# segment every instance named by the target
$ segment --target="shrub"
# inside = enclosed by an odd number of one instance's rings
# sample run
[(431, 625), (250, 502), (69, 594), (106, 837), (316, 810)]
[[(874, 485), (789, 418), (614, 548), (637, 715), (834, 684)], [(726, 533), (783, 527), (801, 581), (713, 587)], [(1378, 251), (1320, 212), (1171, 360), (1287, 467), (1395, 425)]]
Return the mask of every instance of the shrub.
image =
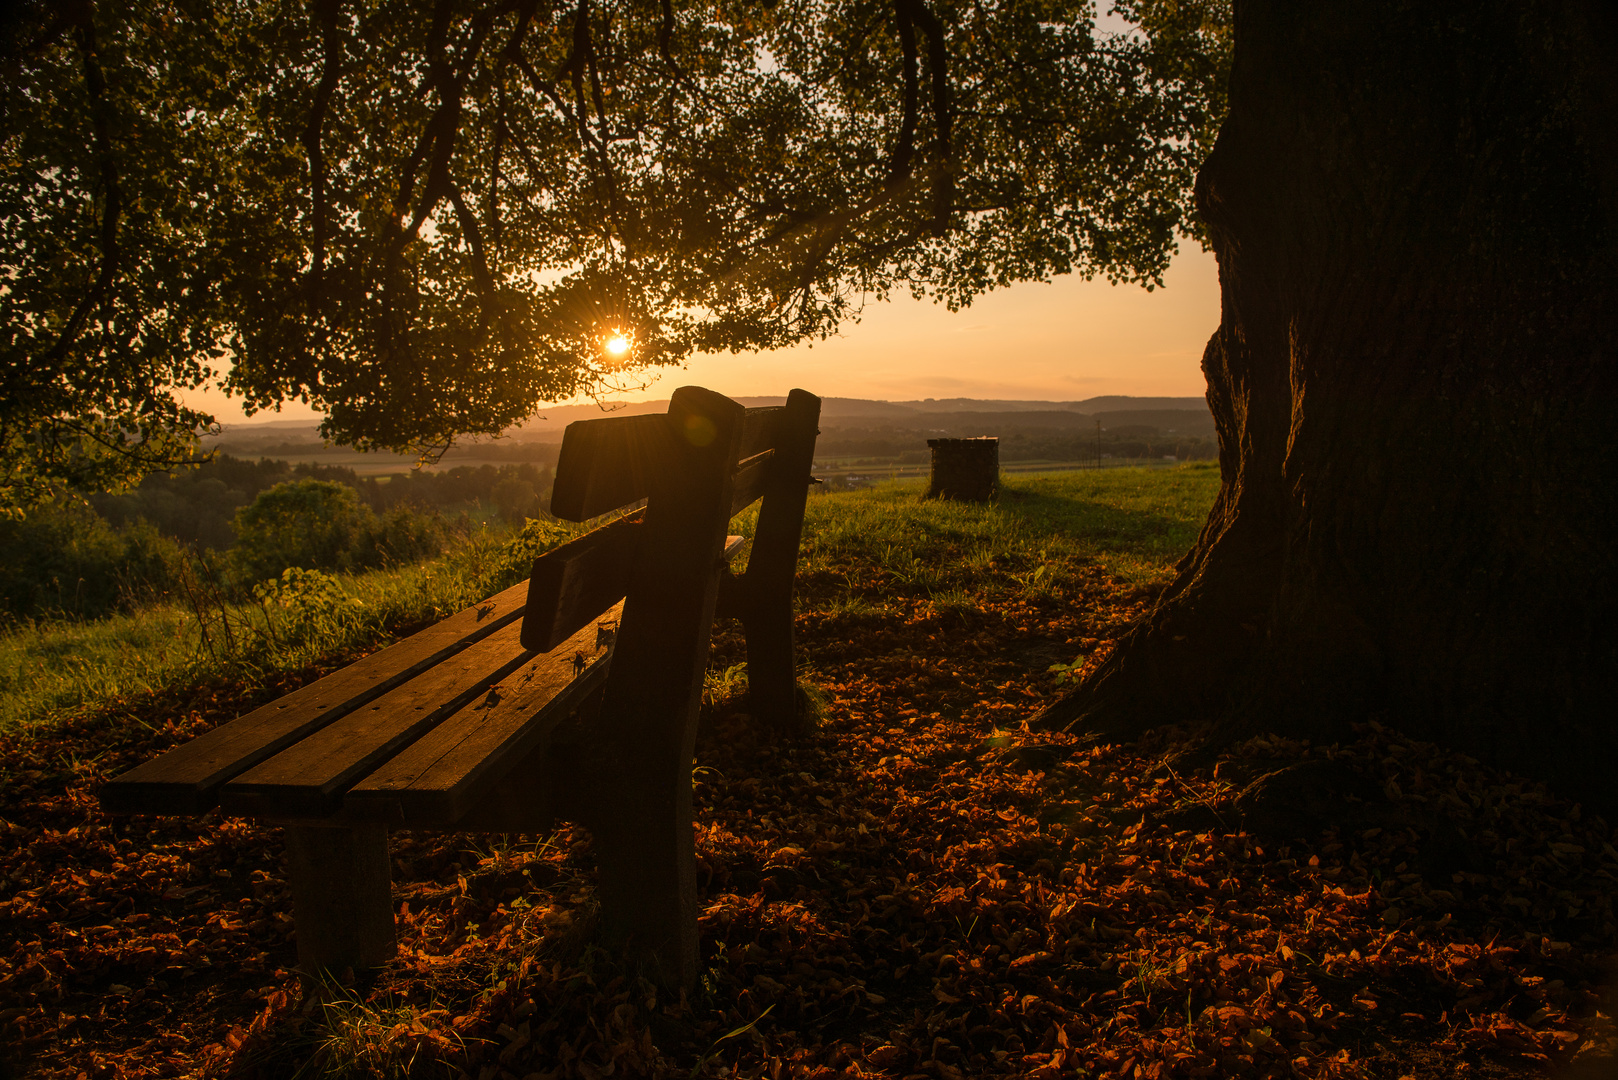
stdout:
[(271, 634), (284, 644), (301, 642), (322, 631), (330, 631), (329, 624), (341, 618), (346, 609), (362, 606), (361, 601), (349, 597), (338, 580), (318, 570), (308, 570), (294, 567), (286, 569), (278, 578), (269, 579), (253, 587), (253, 594), (263, 608)]
[(533, 482), (514, 476), (496, 482), (492, 489), (491, 496), (503, 520), (514, 523), (522, 521), (535, 510), (538, 504), (538, 495)]
[(289, 568), (326, 571), (355, 571), (379, 566), (414, 563), (441, 553), (446, 542), (446, 525), (440, 515), (397, 504), (379, 518), (351, 487), (334, 481), (306, 478), (279, 484), (259, 495), (252, 504), (239, 510), (234, 518), (237, 541), (229, 556), (234, 578), (243, 586), (279, 577)]
[(447, 531), (443, 518), (436, 512), (421, 512), (403, 504), (392, 507), (373, 523), (367, 542), (368, 551), (360, 560), (366, 565), (415, 563), (440, 554), (444, 549)]
[(17, 618), (54, 613), (90, 618), (106, 615), (168, 589), (187, 556), (183, 549), (143, 520), (115, 529), (82, 503), (49, 506), (18, 520), (0, 520), (0, 547), (6, 554), (0, 561), (0, 609)]
[(302, 479), (275, 485), (235, 514), (234, 525), (238, 540), (230, 553), (231, 565), (240, 582), (250, 583), (278, 577), (289, 567), (325, 570), (349, 570), (370, 560), (359, 557), (374, 551), (375, 518), (369, 508), (362, 505), (353, 489), (331, 480)]

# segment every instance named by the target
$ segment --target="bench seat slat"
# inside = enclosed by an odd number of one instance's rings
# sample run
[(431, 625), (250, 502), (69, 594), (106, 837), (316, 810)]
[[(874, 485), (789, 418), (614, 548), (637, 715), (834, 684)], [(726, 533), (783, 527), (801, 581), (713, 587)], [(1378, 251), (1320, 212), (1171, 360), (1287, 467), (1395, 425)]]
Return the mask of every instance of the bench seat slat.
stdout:
[(552, 650), (531, 659), (504, 678), (481, 699), (461, 709), (355, 785), (343, 796), (343, 816), (413, 827), (450, 826), (475, 806), (492, 784), (542, 745), (555, 725), (605, 681), (610, 655), (610, 636), (600, 632), (601, 623), (617, 624), (623, 605), (620, 601)]
[(220, 794), (220, 808), (229, 813), (268, 818), (315, 818), (335, 812), (345, 789), (432, 727), (484, 693), (530, 657), (519, 644), (520, 627), (512, 623), (445, 660), (424, 673), (332, 723), (224, 785)]
[(100, 797), (103, 807), (114, 812), (173, 814), (202, 813), (217, 804), (220, 786), (339, 718), (385, 694), (484, 637), (512, 623), (523, 613), (528, 584), (522, 583), (503, 592), (194, 739), (112, 780), (103, 787)]

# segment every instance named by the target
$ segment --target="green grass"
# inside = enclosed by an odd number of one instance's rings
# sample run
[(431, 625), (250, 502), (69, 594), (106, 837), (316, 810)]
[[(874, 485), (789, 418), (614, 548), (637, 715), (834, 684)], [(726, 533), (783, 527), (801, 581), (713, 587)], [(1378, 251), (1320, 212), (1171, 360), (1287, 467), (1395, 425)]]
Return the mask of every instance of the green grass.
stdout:
[(284, 591), (280, 603), (226, 602), (204, 583), (129, 614), (92, 621), (33, 620), (14, 625), (0, 639), (0, 731), (57, 720), (111, 701), (221, 678), (257, 681), (276, 671), (296, 670), (323, 657), (385, 643), (399, 627), (418, 626), (449, 615), (521, 579), (528, 563), (511, 552), (511, 533), (479, 530), (441, 559), (413, 566), (355, 574), (313, 575), (319, 588)]
[[(1170, 468), (1121, 469), (1003, 477), (1001, 497), (993, 504), (974, 504), (926, 499), (924, 481), (902, 480), (810, 499), (800, 569), (802, 604), (808, 609), (859, 617), (882, 609), (887, 597), (924, 594), (939, 608), (976, 606), (983, 601), (1028, 597), (1059, 598), (1097, 571), (1122, 583), (1145, 584), (1162, 578), (1193, 543), (1219, 486), (1218, 468), (1211, 463), (1192, 463)], [(738, 518), (738, 532), (750, 536), (751, 518)]]
[[(1139, 585), (1160, 579), (1193, 542), (1219, 485), (1216, 466), (1197, 462), (1171, 468), (1117, 469), (1005, 478), (998, 503), (976, 505), (925, 499), (925, 482), (904, 480), (810, 498), (800, 561), (800, 607), (855, 621), (881, 614), (897, 597), (923, 597), (942, 613), (1009, 600), (1062, 600), (1098, 574)], [(387, 641), (395, 631), (448, 615), (522, 578), (530, 555), (515, 554), (505, 533), (480, 532), (444, 557), (422, 565), (355, 575), (334, 575), (287, 606), (219, 603), (217, 598), (171, 599), (133, 613), (92, 622), (49, 621), (18, 624), (0, 637), (0, 731), (57, 720), (117, 699), (224, 678), (251, 680)], [(738, 517), (732, 528), (750, 537), (756, 510)], [(572, 530), (553, 528), (536, 542), (541, 550)]]

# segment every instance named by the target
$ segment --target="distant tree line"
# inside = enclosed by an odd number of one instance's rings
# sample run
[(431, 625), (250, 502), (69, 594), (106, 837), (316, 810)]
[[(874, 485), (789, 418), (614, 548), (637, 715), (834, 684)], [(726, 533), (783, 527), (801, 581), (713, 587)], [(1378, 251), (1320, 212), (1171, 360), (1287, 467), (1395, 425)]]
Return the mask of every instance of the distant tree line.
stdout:
[[(1219, 452), (1215, 439), (1169, 433), (1143, 425), (1127, 425), (1101, 431), (1099, 440), (1094, 432), (1038, 428), (1000, 432), (1000, 459), (1005, 462), (1038, 460), (1081, 461), (1095, 459), (1099, 454), (1117, 458), (1159, 459), (1170, 454), (1180, 460), (1214, 459)], [(845, 428), (826, 431), (816, 444), (816, 458), (869, 458), (919, 464), (928, 461), (927, 433), (885, 427), (872, 429)]]
[(548, 509), (551, 469), (527, 463), (499, 466), (461, 466), (437, 472), (419, 471), (385, 478), (360, 477), (355, 469), (265, 458), (255, 461), (222, 454), (197, 468), (176, 473), (148, 476), (139, 486), (121, 494), (89, 496), (91, 507), (112, 526), (123, 527), (142, 519), (152, 524), (158, 532), (196, 549), (224, 551), (236, 542), (233, 521), (236, 513), (275, 485), (305, 479), (332, 481), (354, 489), (360, 502), (379, 513), (401, 506), (456, 514), (480, 506), (496, 508), (510, 521)]

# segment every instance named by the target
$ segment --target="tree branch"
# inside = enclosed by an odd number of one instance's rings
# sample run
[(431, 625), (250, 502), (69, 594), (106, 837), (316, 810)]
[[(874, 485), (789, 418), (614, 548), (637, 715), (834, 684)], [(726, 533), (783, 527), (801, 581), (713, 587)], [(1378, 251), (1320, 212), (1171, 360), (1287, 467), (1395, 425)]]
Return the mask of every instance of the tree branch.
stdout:
[[(441, 128), (450, 99), (442, 82), (445, 44), (451, 12), (451, 0), (437, 0), (425, 48), (429, 58), (429, 69), (427, 78), (422, 85), (423, 90), (435, 89), (439, 91), (440, 105), (419, 136), (403, 168), (394, 210), (395, 219), (402, 214), (412, 205), (416, 174), (428, 154), (436, 150), (436, 143), (441, 139)], [(406, 235), (406, 241), (420, 226), (424, 213)]]
[(70, 314), (55, 345), (46, 355), (47, 361), (58, 361), (74, 346), (93, 308), (105, 302), (110, 293), (119, 265), (118, 225), (123, 210), (116, 156), (113, 150), (107, 114), (106, 81), (97, 58), (97, 46), (91, 8), (85, 4), (73, 35), (80, 49), (88, 95), (100, 184), (104, 192), (100, 239), (102, 263), (95, 282)]
[[(593, 154), (596, 159), (608, 208), (609, 239), (613, 233), (621, 234), (618, 221), (617, 193), (606, 140), (609, 135), (604, 104), (589, 25), (589, 0), (579, 0), (574, 19), (572, 43), (568, 57), (557, 73), (568, 77), (574, 90), (575, 118), (582, 153), (588, 161)], [(599, 139), (590, 132), (588, 122), (589, 103), (586, 97), (585, 84), (587, 75), (592, 84), (593, 96), (600, 120), (602, 135)]]
[(450, 183), (447, 193), (456, 214), (457, 220), (471, 250), (473, 273), (479, 291), (485, 322), (489, 314), (489, 308), (495, 298), (495, 287), (493, 278), (487, 262), (481, 234), (476, 217), (471, 212), (457, 187)]
[(499, 199), (502, 156), (510, 132), (507, 120), (508, 99), (505, 78), (506, 65), (522, 60), (521, 49), (528, 27), (537, 8), (537, 0), (522, 0), (517, 9), (517, 22), (505, 47), (501, 52), (495, 75), (497, 86), (496, 116), (488, 201), (491, 241), (498, 259), (503, 237)]
[(911, 12), (916, 0), (895, 0), (895, 19), (903, 56), (903, 100), (901, 126), (889, 173), (889, 185), (906, 178), (910, 175), (914, 150), (914, 141), (919, 101), (919, 60)]
[[(934, 235), (941, 236), (947, 232), (954, 196), (954, 177), (951, 156), (952, 112), (947, 71), (947, 49), (942, 22), (927, 7), (924, 0), (899, 0), (900, 4), (909, 8), (913, 19), (927, 37), (928, 49), (928, 64), (934, 121), (934, 151), (939, 167), (938, 179), (934, 187)], [(907, 55), (907, 107), (914, 92), (914, 63), (908, 57), (914, 53), (913, 34)]]
[(312, 203), (312, 262), (308, 284), (317, 306), (323, 298), (323, 274), (325, 262), (325, 247), (330, 213), (326, 192), (326, 166), (321, 144), (322, 129), (329, 104), (340, 80), (342, 47), (338, 24), (341, 0), (315, 0), (312, 10), (320, 28), (324, 57), (321, 77), (312, 103), (310, 117), (302, 138), (308, 160)]

